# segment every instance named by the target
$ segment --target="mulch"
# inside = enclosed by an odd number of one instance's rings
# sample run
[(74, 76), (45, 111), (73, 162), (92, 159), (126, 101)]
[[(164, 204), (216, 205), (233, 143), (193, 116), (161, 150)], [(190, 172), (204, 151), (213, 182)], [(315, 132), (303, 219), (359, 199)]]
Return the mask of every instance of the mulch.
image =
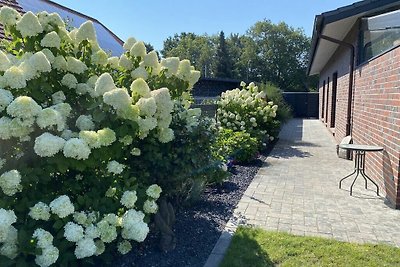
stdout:
[(189, 207), (182, 207), (176, 213), (176, 222), (174, 226), (174, 230), (177, 240), (176, 248), (172, 251), (164, 253), (158, 247), (159, 234), (152, 230), (146, 240), (134, 247), (132, 252), (120, 258), (117, 266), (163, 267), (171, 266), (178, 267), (202, 267), (207, 260), (213, 248), (225, 227), (226, 224), (231, 217), (234, 209), (240, 200), (243, 194), (255, 176), (258, 170), (274, 146), (272, 144), (254, 160), (247, 164), (236, 165), (231, 169), (232, 174), (229, 179), (220, 185), (215, 185), (207, 187), (201, 195), (199, 200)]

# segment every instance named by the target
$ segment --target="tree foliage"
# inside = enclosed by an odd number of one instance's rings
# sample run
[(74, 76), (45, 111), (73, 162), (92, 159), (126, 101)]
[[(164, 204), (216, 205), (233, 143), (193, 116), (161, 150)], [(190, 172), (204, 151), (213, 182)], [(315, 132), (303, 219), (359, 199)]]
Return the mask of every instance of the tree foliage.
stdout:
[(227, 78), (232, 77), (231, 71), (232, 73), (231, 59), (227, 49), (224, 32), (222, 31), (221, 30), (219, 37), (218, 45), (216, 51), (216, 57), (215, 76), (218, 77), (223, 78)]
[(295, 29), (282, 22), (275, 24), (268, 20), (258, 22), (249, 29), (248, 34), (255, 43), (258, 49), (257, 54), (260, 73), (264, 79), (273, 83), (284, 90), (290, 88), (297, 91), (306, 89), (306, 72), (308, 56), (308, 52), (310, 45), (310, 41), (301, 29)]
[(164, 41), (164, 47), (161, 52), (164, 57), (169, 57), (173, 56), (190, 59), (196, 68), (202, 71), (202, 77), (230, 78), (249, 81), (266, 82), (272, 83), (285, 91), (307, 91), (311, 87), (315, 87), (315, 79), (306, 75), (310, 45), (310, 38), (305, 35), (303, 29), (291, 27), (283, 22), (275, 24), (268, 20), (256, 22), (244, 35), (232, 34), (226, 38), (222, 31), (217, 35), (197, 35), (193, 33), (181, 33)]
[(214, 42), (212, 38), (206, 35), (199, 36), (193, 33), (181, 33), (180, 35), (176, 34), (172, 37), (168, 37), (164, 42), (164, 47), (161, 52), (164, 57), (173, 57), (186, 58), (190, 60), (197, 70), (201, 70), (202, 76), (205, 77), (211, 76), (211, 72), (213, 61), (213, 56), (215, 53), (215, 47)]

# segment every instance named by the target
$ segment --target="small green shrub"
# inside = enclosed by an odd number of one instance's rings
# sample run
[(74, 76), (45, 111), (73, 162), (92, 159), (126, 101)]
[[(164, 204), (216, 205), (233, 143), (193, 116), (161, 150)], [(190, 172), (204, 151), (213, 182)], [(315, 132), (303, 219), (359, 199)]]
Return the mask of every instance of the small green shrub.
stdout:
[(292, 118), (292, 110), (291, 108), (284, 99), (282, 93), (282, 91), (277, 87), (270, 83), (263, 83), (259, 85), (260, 90), (264, 91), (269, 99), (273, 101), (275, 104), (279, 106), (279, 108), (276, 113), (276, 119), (283, 123), (287, 121), (291, 118)]
[(221, 160), (226, 160), (231, 158), (238, 162), (247, 162), (254, 158), (258, 150), (259, 144), (256, 138), (250, 136), (250, 134), (242, 131), (236, 132), (232, 130), (223, 128), (219, 132), (215, 142), (213, 146), (213, 156)]

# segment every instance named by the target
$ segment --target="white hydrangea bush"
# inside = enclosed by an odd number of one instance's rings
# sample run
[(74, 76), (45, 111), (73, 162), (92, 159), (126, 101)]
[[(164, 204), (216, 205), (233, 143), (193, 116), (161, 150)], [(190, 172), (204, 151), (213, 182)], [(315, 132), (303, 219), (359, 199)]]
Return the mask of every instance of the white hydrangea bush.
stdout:
[(148, 220), (158, 209), (157, 200), (163, 191), (158, 185), (146, 183), (146, 178), (135, 177), (137, 166), (131, 166), (131, 159), (141, 157), (140, 143), (147, 139), (161, 144), (171, 142), (175, 135), (171, 125), (178, 109), (190, 129), (199, 118), (198, 112), (190, 109), (190, 90), (200, 77), (200, 73), (193, 68), (189, 61), (176, 58), (159, 59), (156, 51), (147, 52), (144, 43), (129, 37), (124, 46), (125, 52), (119, 57), (112, 57), (99, 46), (93, 24), (89, 21), (70, 31), (58, 14), (45, 12), (20, 14), (11, 8), (5, 6), (0, 9), (0, 22), (4, 27), (7, 40), (2, 40), (0, 55), (0, 266), (6, 266), (17, 262), (41, 266), (66, 266), (85, 263), (90, 258), (116, 252), (127, 254), (136, 242), (142, 242), (149, 232)]
[(235, 131), (242, 131), (250, 133), (254, 137), (256, 137), (261, 142), (274, 140), (276, 134), (279, 127), (279, 121), (275, 119), (278, 106), (271, 101), (267, 100), (266, 93), (258, 88), (253, 82), (247, 85), (243, 82), (241, 82), (241, 87), (221, 93), (221, 97), (217, 103), (218, 107), (217, 112), (217, 119), (218, 123), (221, 127)]

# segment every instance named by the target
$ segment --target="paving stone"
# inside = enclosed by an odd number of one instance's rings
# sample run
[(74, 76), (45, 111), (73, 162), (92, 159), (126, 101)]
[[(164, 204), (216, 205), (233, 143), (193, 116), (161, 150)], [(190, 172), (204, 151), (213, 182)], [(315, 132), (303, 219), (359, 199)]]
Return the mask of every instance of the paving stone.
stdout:
[[(249, 188), (253, 188), (253, 194), (260, 198), (268, 191), (270, 206), (263, 208), (259, 206), (258, 217), (262, 217), (261, 208), (267, 211), (266, 224), (276, 228), (276, 222), (270, 218), (280, 218), (280, 229), (289, 228), (283, 225), (291, 223), (293, 229), (307, 233), (313, 231), (317, 234), (322, 234), (341, 240), (364, 242), (369, 240), (372, 242), (389, 241), (395, 244), (400, 241), (400, 236), (394, 236), (393, 233), (400, 233), (400, 211), (392, 209), (385, 204), (384, 198), (376, 196), (374, 187), (368, 182), (368, 190), (364, 189), (364, 179), (358, 179), (354, 187), (354, 196), (349, 196), (349, 189), (352, 179), (345, 179), (341, 189), (338, 188), (338, 181), (353, 170), (353, 162), (338, 158), (335, 149), (336, 145), (334, 139), (326, 130), (324, 125), (319, 120), (308, 120), (294, 119), (285, 125), (281, 132), (279, 141)], [(256, 204), (249, 203), (249, 207)], [(299, 227), (304, 224), (304, 229)]]
[[(335, 140), (329, 133), (323, 123), (318, 120), (294, 119), (284, 125), (279, 136), (279, 140), (245, 193), (234, 212), (234, 216), (243, 215), (247, 221), (268, 230), (281, 231), (300, 235), (325, 237), (343, 241), (363, 243), (383, 243), (400, 247), (400, 210), (393, 209), (387, 205), (384, 197), (375, 195), (374, 187), (368, 181), (368, 189), (364, 189), (364, 179), (359, 179), (353, 187), (353, 196), (349, 196), (349, 189), (352, 182), (351, 178), (344, 180), (342, 189), (338, 189), (338, 183), (341, 178), (352, 172), (355, 163), (337, 157)], [(381, 188), (382, 195), (385, 190)]]

